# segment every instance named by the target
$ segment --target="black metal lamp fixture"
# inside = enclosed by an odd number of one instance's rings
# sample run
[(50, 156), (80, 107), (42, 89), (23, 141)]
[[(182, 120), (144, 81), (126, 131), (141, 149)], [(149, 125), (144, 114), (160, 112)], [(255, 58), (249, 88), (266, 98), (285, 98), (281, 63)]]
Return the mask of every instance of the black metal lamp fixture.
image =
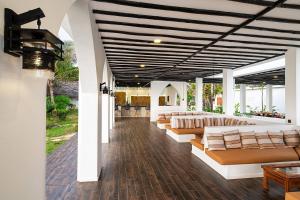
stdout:
[(109, 94), (109, 90), (107, 86), (106, 87), (106, 82), (102, 82), (104, 83), (100, 83), (100, 92), (102, 92), (104, 94)]
[[(50, 70), (54, 71), (55, 65), (56, 60), (62, 60), (63, 54), (63, 42), (53, 34), (49, 31), (44, 29), (40, 29), (41, 23), (41, 18), (45, 17), (43, 11), (39, 8), (20, 14), (16, 14), (13, 10), (6, 8), (5, 11), (5, 18), (4, 41), (4, 52), (12, 55), (18, 57), (23, 56), (23, 69), (43, 69)], [(27, 23), (31, 22), (37, 20), (38, 29), (29, 29), (21, 28), (21, 26)]]

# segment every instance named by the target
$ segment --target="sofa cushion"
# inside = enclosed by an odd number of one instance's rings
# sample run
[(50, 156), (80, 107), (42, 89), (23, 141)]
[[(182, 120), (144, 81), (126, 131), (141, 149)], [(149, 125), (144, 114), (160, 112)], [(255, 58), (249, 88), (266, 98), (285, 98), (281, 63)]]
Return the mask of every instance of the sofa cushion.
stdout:
[(162, 124), (166, 124), (170, 123), (170, 119), (162, 119), (160, 120), (161, 119), (157, 120), (157, 123)]
[(258, 149), (259, 147), (259, 146), (256, 139), (255, 133), (254, 131), (251, 131), (247, 132), (240, 132), (241, 141), (242, 145), (242, 148), (247, 149), (252, 149), (250, 148)]
[(218, 134), (208, 135), (207, 137), (208, 149), (209, 151), (216, 150), (226, 150), (224, 141), (224, 137), (222, 133)]
[(174, 128), (179, 128), (177, 129), (184, 128), (185, 128), (185, 119), (177, 118), (173, 119), (172, 120), (171, 127)]
[(204, 127), (204, 123), (203, 119), (197, 119), (196, 117), (195, 122), (195, 127), (198, 128), (203, 128)]
[(300, 160), (300, 147), (296, 147), (294, 148)]
[(179, 112), (172, 112), (171, 115), (174, 116), (179, 116)]
[(204, 123), (204, 126), (214, 126), (214, 119), (212, 118), (207, 118), (207, 117), (203, 119)]
[(272, 149), (230, 149), (223, 151), (206, 151), (206, 154), (216, 161), (220, 164), (225, 165), (243, 164), (264, 163), (277, 162), (294, 161), (298, 161), (299, 159), (298, 155), (297, 154), (294, 150), (293, 148), (276, 148)]
[(186, 112), (179, 112), (179, 116), (186, 116)]
[(230, 149), (241, 148), (241, 144), (240, 135), (238, 130), (235, 130), (226, 132), (223, 133), (224, 137), (224, 140), (226, 148), (226, 149)]
[(199, 135), (203, 135), (204, 131), (204, 129), (202, 128), (195, 128), (191, 129), (179, 128), (181, 129), (177, 128), (171, 128), (170, 130), (175, 133), (179, 135), (184, 134), (192, 134)]
[(255, 133), (257, 141), (257, 142), (261, 150), (262, 149), (271, 148), (275, 148), (275, 147), (272, 142), (267, 132), (257, 132)]
[(183, 128), (191, 129), (195, 128), (195, 123), (194, 119), (190, 118), (191, 119), (184, 119), (185, 127)]
[(165, 118), (167, 119), (171, 119), (172, 116), (171, 113), (167, 113), (166, 115), (165, 113)]
[(284, 141), (287, 146), (291, 147), (295, 147), (299, 145), (300, 143), (300, 139), (298, 131), (294, 130), (285, 130), (287, 131), (283, 131), (284, 137)]
[(222, 118), (214, 118), (214, 126), (224, 126), (225, 125), (225, 121), (224, 118), (220, 117)]
[(283, 139), (283, 132), (281, 131), (276, 132), (272, 131), (268, 131), (268, 134), (274, 146), (278, 148), (279, 146), (279, 148), (282, 147), (286, 147), (286, 146)]
[(246, 121), (240, 121), (239, 120), (238, 125), (248, 125), (248, 122)]
[(203, 151), (204, 149), (204, 144), (202, 144), (200, 139), (192, 139), (191, 142), (191, 144), (195, 146), (201, 150)]

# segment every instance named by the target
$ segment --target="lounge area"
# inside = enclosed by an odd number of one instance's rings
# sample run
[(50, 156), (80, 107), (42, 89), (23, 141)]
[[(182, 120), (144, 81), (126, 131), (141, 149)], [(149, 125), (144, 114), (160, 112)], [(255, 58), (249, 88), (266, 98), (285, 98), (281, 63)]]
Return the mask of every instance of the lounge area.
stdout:
[(0, 200), (112, 200), (192, 200), (196, 199), (245, 200), (300, 200), (300, 0), (294, 0), (138, 0), (21, 0), (0, 0), (0, 41), (1, 45), (0, 58)]

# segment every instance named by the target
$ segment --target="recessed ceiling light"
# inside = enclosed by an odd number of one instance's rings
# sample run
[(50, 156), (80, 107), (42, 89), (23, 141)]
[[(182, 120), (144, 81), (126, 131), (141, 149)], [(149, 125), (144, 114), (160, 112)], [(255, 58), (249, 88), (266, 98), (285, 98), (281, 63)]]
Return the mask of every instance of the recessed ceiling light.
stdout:
[(139, 76), (136, 74), (134, 77), (138, 78)]
[(140, 67), (143, 68), (146, 66), (143, 64), (141, 64)]
[(139, 81), (137, 84), (138, 85), (140, 85)]
[(154, 44), (160, 44), (161, 43), (161, 39), (154, 39)]
[(279, 77), (276, 75), (272, 77), (275, 79), (277, 79)]

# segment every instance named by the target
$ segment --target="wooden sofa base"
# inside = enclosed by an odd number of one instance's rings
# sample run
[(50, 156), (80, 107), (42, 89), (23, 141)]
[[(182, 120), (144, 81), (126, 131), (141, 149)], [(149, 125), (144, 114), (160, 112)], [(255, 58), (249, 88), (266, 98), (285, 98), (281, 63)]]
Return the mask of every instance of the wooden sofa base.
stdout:
[(272, 163), (264, 163), (246, 164), (226, 165), (222, 165), (220, 164), (210, 157), (203, 151), (196, 147), (196, 146), (192, 145), (192, 153), (199, 158), (209, 166), (212, 168), (226, 179), (237, 179), (252, 178), (263, 177), (263, 171), (261, 167), (261, 165), (266, 164), (276, 164), (281, 163), (279, 164), (288, 163), (299, 163), (299, 161), (282, 162)]
[(173, 130), (166, 129), (166, 134), (175, 140), (179, 143), (183, 143), (190, 142), (191, 140), (196, 138), (197, 137), (193, 134), (177, 134), (172, 131)]

